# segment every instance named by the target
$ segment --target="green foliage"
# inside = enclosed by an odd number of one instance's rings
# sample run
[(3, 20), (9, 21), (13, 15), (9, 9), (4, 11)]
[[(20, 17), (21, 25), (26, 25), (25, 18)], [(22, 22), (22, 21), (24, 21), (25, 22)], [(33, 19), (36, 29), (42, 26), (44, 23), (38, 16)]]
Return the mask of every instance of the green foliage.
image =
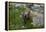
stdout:
[(10, 22), (9, 20), (10, 24), (9, 22), (9, 28), (10, 30), (14, 29), (18, 29), (21, 28), (22, 24), (23, 26), (23, 19), (21, 18), (20, 17), (21, 12), (23, 12), (27, 9), (23, 7), (18, 7), (10, 6), (15, 8), (9, 8), (9, 18)]

